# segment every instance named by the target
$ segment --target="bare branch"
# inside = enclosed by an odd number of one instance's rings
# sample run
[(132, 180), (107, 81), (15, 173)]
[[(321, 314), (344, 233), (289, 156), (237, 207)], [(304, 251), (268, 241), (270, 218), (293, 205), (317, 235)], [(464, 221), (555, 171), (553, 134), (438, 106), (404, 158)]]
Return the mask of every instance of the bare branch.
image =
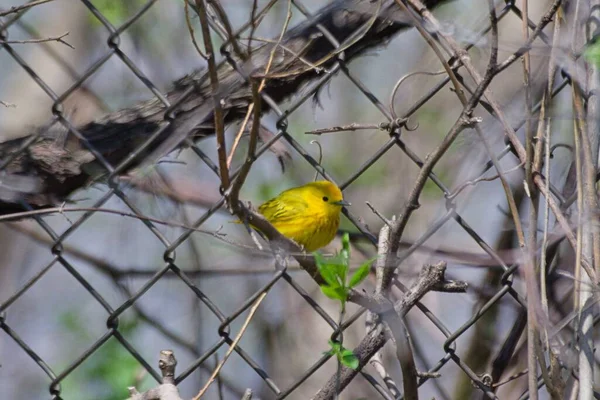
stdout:
[[(259, 106), (259, 100), (258, 93), (262, 92), (266, 84), (267, 79), (263, 78), (260, 84), (257, 88), (253, 88), (253, 101), (249, 106), (243, 122), (235, 139), (229, 156), (227, 160), (227, 166), (229, 167), (237, 146), (244, 131), (250, 115), (253, 113), (253, 109)], [(287, 15), (278, 39), (270, 54), (269, 58), (265, 67), (265, 74), (268, 74), (272, 65), (277, 47), (281, 42), (286, 32), (292, 15), (291, 10), (291, 0), (288, 2)], [(247, 163), (241, 168), (247, 175), (251, 163)], [(254, 111), (254, 121), (257, 121), (257, 117), (260, 116), (260, 110)], [(257, 125), (256, 129), (258, 133), (259, 128)], [(248, 170), (244, 171), (247, 165)], [(254, 148), (252, 156), (254, 158)], [(253, 81), (251, 84), (256, 85)], [(256, 147), (256, 143), (254, 143), (254, 147)], [(243, 179), (245, 181), (245, 175)]]
[(244, 394), (241, 400), (252, 400), (253, 394), (252, 390), (251, 389), (247, 389)]
[(69, 35), (69, 32), (66, 32), (61, 35), (52, 37), (36, 39), (18, 40), (0, 40), (0, 44), (23, 44), (40, 43), (44, 43), (54, 41), (65, 45), (72, 49), (76, 49), (72, 45), (65, 41), (63, 38)]
[[(122, 173), (128, 173), (132, 168), (149, 166), (174, 149), (187, 144), (188, 135), (198, 138), (211, 136), (222, 129), (214, 124), (221, 105), (224, 124), (231, 124), (244, 118), (251, 100), (251, 93), (246, 77), (263, 70), (275, 45), (267, 45), (254, 50), (251, 64), (238, 65), (222, 64), (217, 67), (217, 82), (228, 82), (214, 93), (215, 68), (195, 72), (179, 80), (165, 98), (172, 104), (168, 117), (174, 117), (171, 123), (165, 124), (166, 107), (160, 101), (150, 100), (107, 115), (91, 123), (78, 127), (74, 135), (98, 149), (107, 162), (117, 165), (127, 161)], [(394, 35), (410, 27), (392, 0), (385, 0), (382, 6), (380, 2), (367, 3), (357, 0), (337, 0), (300, 26), (285, 33), (280, 43), (315, 66), (322, 60), (320, 67), (327, 69), (336, 65), (336, 56), (343, 51), (345, 63), (384, 43)], [(87, 147), (79, 146), (67, 150), (52, 146), (58, 133), (52, 130), (36, 137), (41, 129), (34, 129), (30, 136), (0, 143), (0, 153), (8, 170), (40, 177), (46, 183), (40, 192), (34, 195), (25, 194), (22, 198), (34, 207), (54, 206), (61, 203), (74, 191), (99, 177), (88, 175), (86, 165), (95, 163), (94, 156)], [(306, 68), (306, 63), (284, 50), (280, 56), (273, 60), (272, 71), (296, 71), (291, 77), (266, 80), (264, 91), (274, 102), (281, 102), (296, 93), (308, 83), (322, 77), (313, 67)], [(322, 27), (336, 33), (335, 41), (346, 44), (338, 50), (326, 41), (315, 41)], [(30, 140), (27, 156), (16, 156), (26, 140)], [(149, 132), (155, 132), (154, 139), (139, 150), (139, 143), (147, 140)], [(1, 203), (6, 214), (21, 205)], [(446, 0), (429, 0), (428, 5), (434, 6)], [(256, 13), (256, 18), (264, 17), (264, 10)], [(269, 105), (263, 105), (262, 112), (269, 111)], [(265, 147), (257, 150), (257, 156), (265, 151)], [(273, 0), (266, 7), (274, 5)], [(341, 12), (345, 18), (338, 18)], [(219, 169), (226, 167), (226, 161)]]
[(347, 131), (366, 130), (370, 130), (375, 129), (384, 130), (385, 124), (364, 124), (352, 123), (352, 124), (341, 126), (337, 126), (329, 128), (324, 128), (305, 132), (305, 134), (320, 135), (326, 133), (338, 132)]
[(0, 100), (0, 105), (1, 105), (7, 108), (14, 108), (17, 106), (14, 104), (10, 103)]
[(196, 5), (201, 25), (207, 63), (208, 63), (208, 72), (210, 79), (213, 102), (213, 107), (215, 131), (217, 143), (217, 149), (221, 182), (221, 186), (223, 191), (228, 189), (230, 182), (229, 173), (226, 160), (226, 153), (225, 134), (223, 106), (221, 102), (221, 96), (219, 88), (219, 78), (215, 60), (215, 56), (212, 43), (206, 8), (203, 0), (196, 0)]
[(185, 1), (184, 2), (184, 9), (186, 24), (194, 47), (198, 53), (203, 59), (207, 60), (208, 58), (206, 54), (201, 50), (197, 42), (192, 24), (191, 17), (189, 11), (189, 5), (187, 0)]
[(140, 393), (133, 387), (128, 388), (129, 392), (133, 395), (126, 400), (183, 400), (180, 396), (174, 380), (175, 372), (175, 368), (177, 364), (173, 351), (169, 350), (163, 350), (160, 352), (159, 363), (159, 368), (161, 371), (163, 379), (162, 384), (157, 387), (142, 393)]
[(261, 99), (259, 93), (259, 86), (251, 77), (251, 85), (253, 97), (253, 101), (248, 110), (248, 116), (252, 110), (253, 112), (252, 125), (247, 155), (239, 174), (230, 188), (227, 195), (230, 209), (236, 208), (239, 201), (239, 192), (243, 185), (250, 171), (250, 169), (255, 159), (255, 155), (258, 139), (258, 132), (260, 128)]
[(34, 0), (20, 6), (16, 6), (12, 7), (9, 9), (4, 11), (0, 11), (0, 17), (3, 17), (8, 15), (26, 10), (39, 5), (51, 2), (52, 0)]
[[(448, 285), (451, 287), (461, 286), (466, 289), (466, 283), (452, 284), (445, 279), (446, 264), (443, 261), (437, 264), (424, 266), (417, 279), (401, 299), (394, 306), (390, 302), (380, 298), (376, 302), (367, 305), (370, 311), (380, 314), (384, 319), (386, 314), (391, 313), (395, 313), (399, 318), (403, 318), (414, 305), (428, 292), (437, 287), (440, 288)], [(340, 383), (339, 387), (343, 390), (366, 364), (379, 349), (381, 349), (386, 342), (388, 337), (382, 332), (365, 337), (358, 346), (354, 349), (354, 353), (360, 361), (357, 370), (347, 368), (343, 368), (341, 372)], [(312, 398), (315, 400), (328, 400), (332, 398), (336, 388), (336, 376), (334, 375), (327, 382), (317, 394)]]
[(255, 300), (243, 324), (226, 353), (223, 359), (217, 366), (211, 375), (207, 382), (199, 392), (192, 400), (199, 400), (209, 387), (219, 373), (223, 366), (238, 344), (250, 323), (259, 306), (267, 295), (267, 291), (265, 291)]

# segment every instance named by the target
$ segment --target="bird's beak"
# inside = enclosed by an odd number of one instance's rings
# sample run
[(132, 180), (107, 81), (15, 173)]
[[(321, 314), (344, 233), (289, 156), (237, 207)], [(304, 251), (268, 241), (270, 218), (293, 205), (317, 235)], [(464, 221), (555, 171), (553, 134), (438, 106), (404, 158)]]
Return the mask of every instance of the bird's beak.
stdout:
[(332, 202), (332, 204), (343, 206), (349, 206), (352, 204), (348, 202), (343, 200), (339, 200), (341, 201)]

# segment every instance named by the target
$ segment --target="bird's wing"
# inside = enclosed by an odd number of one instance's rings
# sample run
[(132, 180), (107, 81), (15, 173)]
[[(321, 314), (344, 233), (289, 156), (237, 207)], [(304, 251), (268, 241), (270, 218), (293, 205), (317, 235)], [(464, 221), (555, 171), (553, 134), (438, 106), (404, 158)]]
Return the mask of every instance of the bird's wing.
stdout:
[(284, 203), (280, 198), (275, 198), (268, 201), (261, 205), (258, 210), (263, 216), (273, 224), (280, 222), (286, 222), (294, 220), (298, 218), (298, 215), (304, 214), (309, 205), (301, 198), (297, 198), (293, 196), (287, 196)]

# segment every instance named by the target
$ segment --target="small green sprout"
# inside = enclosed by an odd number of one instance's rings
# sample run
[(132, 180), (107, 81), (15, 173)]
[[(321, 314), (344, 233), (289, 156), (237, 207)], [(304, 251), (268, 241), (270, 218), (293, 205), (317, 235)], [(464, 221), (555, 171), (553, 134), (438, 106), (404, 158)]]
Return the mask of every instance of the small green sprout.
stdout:
[(342, 250), (332, 258), (326, 258), (318, 253), (314, 253), (317, 266), (321, 276), (325, 282), (320, 287), (323, 293), (331, 299), (340, 301), (342, 305), (342, 310), (344, 310), (346, 301), (350, 290), (361, 283), (368, 275), (370, 270), (370, 266), (373, 260), (369, 260), (361, 265), (352, 275), (348, 281), (348, 277), (350, 256), (350, 245), (349, 236), (346, 232), (342, 239)]
[(351, 350), (346, 348), (340, 343), (335, 341), (329, 340), (330, 350), (324, 353), (327, 355), (336, 356), (340, 363), (345, 366), (354, 370), (358, 369), (359, 361), (355, 354)]

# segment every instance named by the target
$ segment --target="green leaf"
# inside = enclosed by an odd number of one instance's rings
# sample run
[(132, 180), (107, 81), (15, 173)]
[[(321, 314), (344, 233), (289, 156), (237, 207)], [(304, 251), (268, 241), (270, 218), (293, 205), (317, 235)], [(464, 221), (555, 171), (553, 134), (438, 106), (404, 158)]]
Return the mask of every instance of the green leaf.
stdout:
[(333, 340), (329, 339), (328, 342), (331, 348), (330, 352), (331, 355), (340, 353), (342, 348), (342, 344)]
[(347, 251), (348, 255), (350, 252), (350, 245), (349, 234), (350, 233), (346, 232), (343, 234), (342, 241), (342, 248)]
[(334, 267), (333, 269), (331, 265), (323, 265), (318, 267), (321, 276), (329, 286), (334, 287), (338, 287), (340, 286), (340, 282), (337, 274), (335, 269)]
[(327, 258), (323, 257), (320, 253), (315, 252), (313, 254), (315, 258), (315, 262), (323, 279), (332, 287), (344, 286), (345, 280), (345, 272), (347, 268), (341, 261), (338, 257)]
[(347, 260), (350, 258), (350, 244), (349, 235), (347, 232), (343, 234), (342, 240), (342, 250), (340, 254)]
[(348, 268), (346, 264), (330, 264), (330, 267), (334, 272), (338, 280), (338, 286), (345, 286), (347, 272)]
[(319, 287), (321, 288), (321, 290), (325, 295), (331, 299), (340, 301), (345, 302), (347, 297), (347, 292), (346, 288), (342, 287), (334, 287), (323, 285)]
[(320, 268), (322, 266), (328, 264), (327, 260), (325, 258), (321, 253), (317, 252), (313, 252), (313, 257), (314, 255), (316, 265)]
[(356, 286), (364, 280), (368, 275), (370, 271), (370, 266), (373, 260), (369, 260), (360, 266), (353, 274), (350, 279), (348, 287), (352, 288)]
[(358, 359), (351, 350), (343, 348), (343, 349), (340, 355), (341, 356), (340, 361), (343, 365), (354, 370), (358, 368), (359, 364), (359, 360)]

